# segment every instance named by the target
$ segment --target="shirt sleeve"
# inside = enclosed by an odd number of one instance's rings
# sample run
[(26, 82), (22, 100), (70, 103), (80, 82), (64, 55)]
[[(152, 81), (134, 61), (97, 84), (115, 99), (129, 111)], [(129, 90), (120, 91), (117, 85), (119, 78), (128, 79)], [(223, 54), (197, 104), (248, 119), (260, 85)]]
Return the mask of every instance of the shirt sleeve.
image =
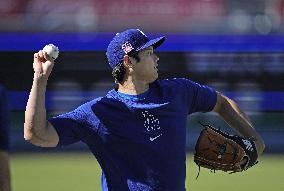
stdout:
[(8, 101), (5, 89), (4, 88), (0, 86), (0, 149), (3, 150), (8, 150), (9, 148), (9, 116)]
[(208, 86), (199, 84), (188, 79), (182, 78), (176, 80), (180, 81), (185, 87), (184, 90), (187, 96), (188, 104), (188, 113), (201, 112), (208, 112), (212, 110), (216, 104), (217, 100), (217, 95), (216, 91), (212, 88)]
[(57, 133), (59, 137), (59, 142), (57, 146), (66, 146), (77, 142), (81, 140), (82, 135), (84, 131), (84, 127), (82, 124), (83, 117), (84, 113), (82, 110), (76, 109), (76, 110), (48, 119), (48, 120), (53, 126), (57, 132)]

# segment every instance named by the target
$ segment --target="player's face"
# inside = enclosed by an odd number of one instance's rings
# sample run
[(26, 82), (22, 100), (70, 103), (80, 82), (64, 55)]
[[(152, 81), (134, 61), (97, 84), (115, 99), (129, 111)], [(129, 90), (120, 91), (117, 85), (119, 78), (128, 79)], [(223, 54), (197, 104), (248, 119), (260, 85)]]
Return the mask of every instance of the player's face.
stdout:
[(139, 56), (140, 60), (139, 62), (135, 64), (134, 72), (135, 72), (136, 79), (148, 82), (149, 83), (153, 82), (154, 81), (158, 78), (158, 68), (157, 70), (158, 65), (157, 63), (159, 59), (155, 53), (153, 52), (153, 48), (152, 46), (150, 47), (145, 49), (140, 52), (139, 52), (138, 56)]

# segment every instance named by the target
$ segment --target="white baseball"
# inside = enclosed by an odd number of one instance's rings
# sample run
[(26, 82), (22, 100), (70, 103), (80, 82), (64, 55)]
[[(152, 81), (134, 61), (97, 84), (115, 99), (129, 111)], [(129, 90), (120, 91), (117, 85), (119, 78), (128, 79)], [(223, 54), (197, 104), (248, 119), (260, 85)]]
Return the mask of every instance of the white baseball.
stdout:
[(58, 57), (59, 53), (59, 50), (57, 46), (56, 48), (56, 46), (52, 44), (50, 44), (46, 45), (43, 49), (43, 51), (47, 53), (51, 59), (52, 58), (54, 60)]

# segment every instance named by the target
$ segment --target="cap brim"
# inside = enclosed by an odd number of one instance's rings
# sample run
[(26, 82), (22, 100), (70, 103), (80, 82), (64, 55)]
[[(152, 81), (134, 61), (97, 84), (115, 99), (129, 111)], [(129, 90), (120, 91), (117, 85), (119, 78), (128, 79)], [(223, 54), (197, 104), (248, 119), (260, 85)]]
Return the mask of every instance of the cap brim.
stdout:
[(151, 46), (153, 46), (154, 49), (158, 48), (161, 44), (162, 45), (165, 40), (165, 39), (164, 35), (163, 37), (156, 38), (149, 41), (141, 47), (136, 50), (136, 51), (140, 51)]

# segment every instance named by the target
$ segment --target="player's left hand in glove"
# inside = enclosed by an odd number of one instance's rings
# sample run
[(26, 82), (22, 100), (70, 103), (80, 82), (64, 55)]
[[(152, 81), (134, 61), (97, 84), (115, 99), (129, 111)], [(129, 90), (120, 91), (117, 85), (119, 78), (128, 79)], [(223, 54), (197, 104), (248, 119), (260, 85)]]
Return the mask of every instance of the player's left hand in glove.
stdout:
[(220, 130), (215, 128), (210, 125), (206, 125), (199, 123), (205, 127), (201, 132), (195, 147), (194, 161), (198, 166), (210, 169), (214, 171), (219, 170), (232, 173), (236, 172), (240, 172), (246, 170), (251, 167), (257, 164), (257, 160), (258, 156), (255, 144), (253, 140), (249, 139), (245, 139), (237, 135), (230, 135)]

